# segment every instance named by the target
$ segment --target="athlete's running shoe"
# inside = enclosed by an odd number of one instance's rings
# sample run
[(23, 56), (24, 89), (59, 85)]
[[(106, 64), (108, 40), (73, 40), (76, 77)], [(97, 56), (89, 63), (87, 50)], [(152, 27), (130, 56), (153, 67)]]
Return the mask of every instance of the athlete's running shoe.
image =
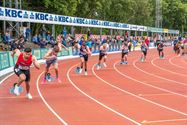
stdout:
[(29, 93), (25, 96), (29, 99), (32, 99), (32, 95)]
[(103, 63), (103, 65), (106, 69), (107, 66), (106, 63)]
[(19, 90), (19, 86), (16, 84), (14, 88), (14, 94), (17, 96), (21, 95), (20, 94)]

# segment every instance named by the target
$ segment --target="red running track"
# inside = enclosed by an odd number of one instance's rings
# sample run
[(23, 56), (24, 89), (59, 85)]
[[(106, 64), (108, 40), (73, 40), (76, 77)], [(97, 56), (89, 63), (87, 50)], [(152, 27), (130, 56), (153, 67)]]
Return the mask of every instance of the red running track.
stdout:
[(108, 55), (107, 67), (97, 71), (94, 66), (98, 59), (98, 56), (91, 56), (89, 62), (88, 67), (88, 76), (74, 74), (75, 67), (79, 64), (79, 59), (73, 59), (60, 61), (59, 64), (60, 76), (62, 80), (61, 84), (54, 82), (49, 83), (45, 85), (41, 85), (41, 80), (43, 76), (44, 64), (41, 70), (31, 69), (32, 76), (31, 81), (31, 93), (34, 97), (33, 100), (27, 100), (24, 93), (17, 97), (13, 95), (9, 94), (9, 89), (17, 79), (16, 75), (13, 75), (3, 82), (0, 86), (0, 125), (45, 125), (43, 124), (58, 125), (62, 124), (69, 125), (110, 125), (187, 125), (187, 73), (186, 75), (187, 67), (187, 62), (184, 57), (176, 57), (171, 48), (165, 48), (165, 52), (166, 58), (163, 60), (157, 59), (158, 55), (156, 49), (150, 50), (148, 52), (148, 56), (146, 62), (139, 62), (140, 55), (140, 51), (132, 52), (128, 55), (129, 65), (119, 65), (119, 61), (121, 56), (120, 54), (114, 54)]

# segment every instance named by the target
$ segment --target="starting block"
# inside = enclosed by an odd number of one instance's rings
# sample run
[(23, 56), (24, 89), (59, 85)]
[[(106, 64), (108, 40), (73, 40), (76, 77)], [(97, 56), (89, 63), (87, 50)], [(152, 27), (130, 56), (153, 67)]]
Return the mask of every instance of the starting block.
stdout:
[(51, 82), (55, 80), (51, 75), (50, 73), (47, 73), (46, 78), (47, 81)]
[[(10, 88), (10, 93), (13, 94), (14, 94), (15, 85), (18, 83), (14, 83), (12, 88)], [(23, 88), (24, 87), (19, 86), (19, 93), (22, 93), (24, 91)]]

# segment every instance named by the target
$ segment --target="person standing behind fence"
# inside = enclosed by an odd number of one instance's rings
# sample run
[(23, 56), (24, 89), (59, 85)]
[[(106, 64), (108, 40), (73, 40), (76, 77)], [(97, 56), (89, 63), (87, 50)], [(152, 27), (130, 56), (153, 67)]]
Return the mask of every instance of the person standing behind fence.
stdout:
[(149, 47), (150, 42), (148, 38), (146, 38), (145, 41), (146, 45)]
[(89, 39), (86, 43), (86, 47), (87, 45), (92, 53), (92, 39)]
[(137, 45), (137, 42), (135, 36), (132, 41), (133, 46), (133, 50), (134, 52)]

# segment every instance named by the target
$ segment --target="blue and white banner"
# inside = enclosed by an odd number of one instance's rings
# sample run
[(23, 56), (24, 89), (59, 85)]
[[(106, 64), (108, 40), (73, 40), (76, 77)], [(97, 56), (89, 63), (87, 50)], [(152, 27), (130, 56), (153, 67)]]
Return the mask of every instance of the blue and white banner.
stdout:
[(126, 30), (143, 31), (147, 31), (147, 26), (132, 25), (128, 24), (114, 22), (104, 21), (94, 19), (90, 19), (75, 17), (59, 15), (46, 13), (40, 12), (29, 11), (16, 9), (10, 8), (0, 7), (0, 20), (12, 21), (21, 22), (28, 22), (37, 23), (54, 24), (61, 25), (78, 26), (89, 27), (104, 28), (113, 29)]
[(39, 12), (29, 11), (16, 9), (0, 7), (0, 20), (14, 21), (23, 22), (43, 23), (50, 24), (66, 25), (77, 26), (91, 27), (104, 28), (118, 29), (129, 30), (129, 24), (125, 24), (113, 22), (97, 20), (93, 19), (88, 19), (84, 18), (74, 17), (59, 15), (52, 14)]
[(130, 30), (139, 31), (147, 31), (147, 27), (145, 26), (133, 25), (130, 24)]

